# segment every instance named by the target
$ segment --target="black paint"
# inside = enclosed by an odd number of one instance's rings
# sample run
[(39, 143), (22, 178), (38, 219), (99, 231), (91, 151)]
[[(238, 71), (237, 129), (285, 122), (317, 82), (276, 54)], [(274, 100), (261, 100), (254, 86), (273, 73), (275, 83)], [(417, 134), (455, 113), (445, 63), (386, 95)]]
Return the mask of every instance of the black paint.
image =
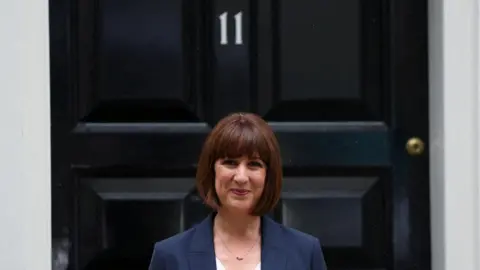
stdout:
[[(316, 235), (321, 239), (329, 269), (430, 269), (428, 148), (421, 157), (408, 156), (404, 145), (411, 136), (421, 137), (428, 145), (427, 1), (411, 0), (335, 1), (278, 0), (260, 1), (139, 0), (135, 1), (51, 0), (50, 5), (52, 112), (52, 202), (54, 238), (68, 237), (72, 243), (69, 269), (147, 269), (153, 242), (190, 228), (209, 212), (198, 197), (193, 184), (197, 160), (204, 138), (216, 121), (232, 111), (251, 111), (261, 114), (270, 122), (280, 141), (285, 169), (285, 186), (280, 205), (271, 215), (279, 221)], [(218, 15), (228, 11), (229, 45), (220, 45)], [(243, 11), (243, 45), (234, 45), (234, 14)]]

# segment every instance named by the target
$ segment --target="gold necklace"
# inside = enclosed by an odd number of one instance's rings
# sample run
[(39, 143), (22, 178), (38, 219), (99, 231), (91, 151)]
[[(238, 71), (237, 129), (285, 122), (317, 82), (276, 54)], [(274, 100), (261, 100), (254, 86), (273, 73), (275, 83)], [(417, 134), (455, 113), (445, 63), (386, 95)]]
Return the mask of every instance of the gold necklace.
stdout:
[(247, 252), (241, 257), (237, 256), (231, 252), (221, 236), (219, 235), (218, 235), (222, 243), (226, 249), (231, 255), (235, 256), (235, 258), (239, 261), (241, 261), (249, 254), (260, 238), (259, 236), (256, 241), (254, 241), (253, 245), (249, 248)]

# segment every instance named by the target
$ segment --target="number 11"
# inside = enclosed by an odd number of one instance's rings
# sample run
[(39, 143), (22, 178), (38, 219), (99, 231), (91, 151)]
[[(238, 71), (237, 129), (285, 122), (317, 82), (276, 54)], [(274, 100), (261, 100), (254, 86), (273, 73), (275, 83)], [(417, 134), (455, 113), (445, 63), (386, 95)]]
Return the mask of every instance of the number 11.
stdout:
[[(228, 43), (228, 35), (227, 28), (228, 12), (224, 12), (219, 16), (220, 24), (220, 44), (223, 45), (227, 45)], [(238, 12), (234, 17), (235, 21), (235, 44), (237, 45), (241, 45), (243, 44), (242, 27), (242, 12)]]

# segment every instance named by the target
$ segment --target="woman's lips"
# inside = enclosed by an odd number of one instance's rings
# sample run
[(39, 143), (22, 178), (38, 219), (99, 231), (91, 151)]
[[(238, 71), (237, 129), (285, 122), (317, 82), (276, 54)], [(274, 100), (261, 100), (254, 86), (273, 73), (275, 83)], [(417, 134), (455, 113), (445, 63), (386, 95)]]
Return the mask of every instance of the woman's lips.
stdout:
[(249, 191), (245, 189), (231, 189), (231, 192), (235, 194), (236, 195), (240, 196), (244, 196), (244, 195), (248, 194)]

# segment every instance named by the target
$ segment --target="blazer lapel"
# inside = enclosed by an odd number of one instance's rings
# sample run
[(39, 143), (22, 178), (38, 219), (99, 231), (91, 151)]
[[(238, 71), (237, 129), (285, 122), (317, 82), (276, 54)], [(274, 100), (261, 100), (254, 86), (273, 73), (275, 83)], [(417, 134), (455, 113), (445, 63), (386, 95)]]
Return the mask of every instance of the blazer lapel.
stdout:
[(283, 239), (282, 236), (282, 231), (279, 225), (268, 217), (264, 216), (262, 219), (262, 237), (261, 260), (261, 270), (284, 270), (286, 266), (287, 259), (283, 251), (282, 244)]
[(213, 215), (211, 214), (200, 223), (196, 226), (191, 242), (188, 258), (190, 270), (215, 270), (216, 266), (214, 250), (213, 241), (213, 222)]

